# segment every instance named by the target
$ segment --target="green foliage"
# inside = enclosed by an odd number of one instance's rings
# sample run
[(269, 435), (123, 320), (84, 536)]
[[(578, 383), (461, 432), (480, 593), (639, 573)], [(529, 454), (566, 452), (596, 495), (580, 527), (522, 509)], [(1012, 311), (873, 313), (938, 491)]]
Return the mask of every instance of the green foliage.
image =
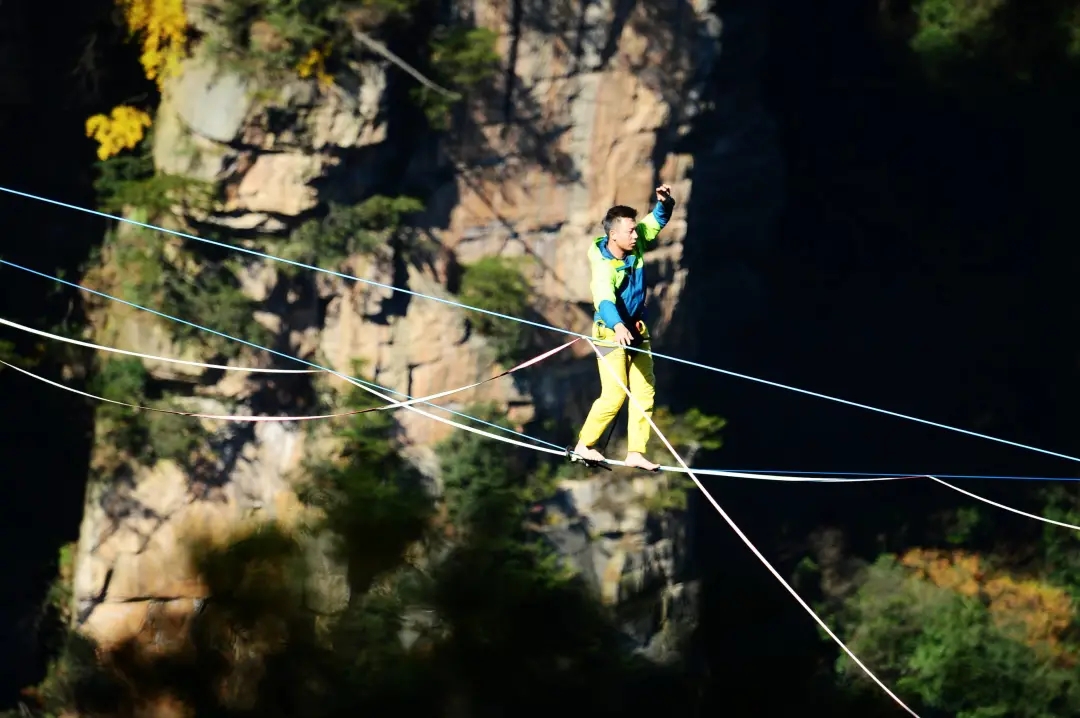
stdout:
[[(280, 257), (322, 268), (335, 269), (349, 256), (360, 253), (370, 253), (396, 236), (401, 229), (406, 216), (423, 210), (423, 204), (417, 199), (405, 196), (391, 197), (376, 195), (354, 206), (332, 204), (326, 217), (309, 220), (298, 227), (280, 249)], [(283, 265), (290, 274), (296, 271), (291, 265)]]
[(961, 545), (970, 541), (982, 522), (984, 517), (980, 509), (974, 506), (965, 506), (956, 510), (947, 526), (945, 540), (952, 545)]
[(437, 28), (429, 44), (430, 57), (428, 62), (433, 69), (433, 79), (441, 86), (455, 93), (452, 97), (420, 84), (411, 90), (412, 97), (422, 108), (430, 124), (437, 129), (448, 129), (450, 122), (450, 112), (462, 93), (492, 77), (497, 72), (501, 58), (496, 50), (497, 34), (488, 28), (473, 28), (455, 26)]
[[(653, 420), (686, 463), (692, 467), (700, 451), (718, 451), (722, 446), (721, 431), (726, 425), (726, 420), (720, 417), (706, 414), (694, 407), (682, 415), (674, 415), (662, 406), (654, 412)], [(687, 493), (696, 486), (687, 474), (674, 474), (663, 477), (655, 494), (644, 502), (646, 509), (654, 514), (687, 510)], [(653, 460), (666, 465), (678, 465), (677, 459), (654, 437), (653, 442), (660, 445), (656, 451)]]
[[(254, 319), (257, 304), (243, 293), (235, 276), (226, 266), (204, 264), (194, 279), (184, 280), (174, 273), (169, 276), (169, 304), (180, 317), (189, 317), (197, 323), (213, 326), (216, 331), (262, 346), (267, 345), (272, 339), (272, 332)], [(243, 349), (243, 345), (220, 336), (175, 322), (173, 326), (174, 335), (181, 341), (196, 343), (219, 355), (229, 358), (237, 357)]]
[[(486, 257), (464, 268), (461, 283), (461, 301), (477, 308), (518, 317), (522, 316), (529, 307), (530, 290), (528, 282), (515, 261), (500, 257)], [(523, 351), (526, 335), (522, 324), (480, 313), (470, 312), (468, 318), (477, 331), (489, 338), (500, 362), (515, 363)]]
[[(148, 465), (159, 460), (172, 460), (186, 466), (206, 441), (207, 435), (195, 418), (159, 412), (142, 411), (111, 403), (104, 402), (97, 405), (96, 419), (100, 434), (107, 439), (111, 447), (123, 456)], [(103, 360), (87, 384), (89, 392), (110, 400), (159, 408), (170, 408), (174, 405), (168, 399), (155, 401), (148, 398), (147, 391), (149, 376), (141, 360), (133, 358)]]
[[(889, 556), (882, 556), (868, 571), (858, 590), (845, 603), (840, 613), (841, 635), (851, 650), (887, 685), (895, 686), (899, 695), (906, 700), (917, 698), (928, 709), (967, 718), (1002, 716), (1038, 718), (1072, 714), (1080, 710), (1080, 681), (1075, 671), (1049, 653), (1032, 648), (992, 614), (982, 600), (908, 576)], [(845, 654), (838, 659), (837, 669), (847, 687), (857, 691), (878, 690)]]
[(104, 212), (117, 213), (132, 209), (143, 210), (150, 220), (170, 213), (177, 207), (194, 210), (207, 210), (212, 206), (214, 194), (214, 184), (207, 182), (177, 175), (172, 175), (156, 171), (151, 154), (151, 139), (144, 139), (133, 153), (127, 153), (96, 162), (98, 174), (93, 183), (98, 199), (98, 206)]
[(72, 542), (62, 546), (58, 553), (57, 574), (50, 586), (46, 595), (45, 606), (54, 610), (61, 621), (67, 623), (71, 617), (71, 604), (73, 597), (73, 578), (76, 544)]
[[(107, 233), (104, 239), (102, 249), (110, 253), (109, 266), (116, 273), (123, 297), (132, 302), (146, 306), (162, 306), (175, 271), (164, 255), (165, 239), (144, 228), (127, 225)], [(137, 212), (133, 216), (138, 222), (145, 218), (145, 213)], [(100, 261), (100, 253), (95, 259)]]
[(429, 38), (417, 38), (426, 34), (427, 13), (418, 13), (419, 0), (365, 0), (350, 2), (327, 3), (316, 0), (227, 0), (208, 7), (207, 12), (221, 30), (207, 39), (211, 53), (235, 69), (278, 77), (296, 73), (303, 77), (315, 75), (323, 82), (330, 82), (333, 74), (344, 63), (371, 48), (356, 41), (353, 31), (389, 33), (406, 38), (424, 48), (419, 64), (425, 75), (449, 92), (434, 90), (421, 83), (410, 91), (434, 128), (445, 129), (449, 126), (450, 109), (461, 99), (462, 93), (491, 77), (497, 70), (500, 59), (495, 49), (497, 33), (485, 28), (474, 28), (457, 25), (436, 27)]
[[(457, 525), (502, 535), (510, 535), (520, 526), (523, 516), (522, 511), (530, 495), (524, 462), (518, 451), (492, 447), (490, 440), (469, 432), (454, 432), (436, 448), (440, 461), (440, 474), (449, 517)], [(505, 428), (512, 428), (503, 411), (491, 403), (466, 408), (464, 413)]]
[(1008, 0), (921, 0), (913, 6), (918, 20), (918, 29), (911, 41), (912, 48), (930, 61), (936, 63), (972, 58), (985, 48), (986, 44), (992, 40), (993, 18), (1006, 5)]
[(258, 71), (267, 71), (272, 74), (289, 73), (303, 67), (317, 57), (317, 62), (332, 69), (353, 44), (349, 28), (358, 17), (369, 17), (377, 22), (408, 17), (416, 5), (416, 0), (366, 0), (328, 3), (317, 0), (226, 0), (209, 9), (208, 13), (223, 32), (209, 39), (211, 51), (237, 68)]
[[(410, 545), (422, 539), (434, 510), (433, 500), (422, 491), (421, 477), (397, 452), (394, 440), (395, 427), (392, 415), (387, 412), (370, 412), (349, 417), (338, 435), (345, 444), (339, 461), (324, 460), (308, 466), (308, 482), (299, 494), (304, 502), (325, 511), (324, 527), (337, 536), (337, 556), (348, 564), (350, 585), (355, 592), (363, 593), (381, 575), (399, 565)], [(371, 395), (354, 386), (344, 405), (354, 410), (378, 406)]]
[(969, 89), (982, 83), (995, 74), (1008, 81), (1028, 81), (1061, 69), (1063, 60), (1080, 58), (1080, 7), (1074, 2), (1044, 4), (1035, 9), (1020, 0), (917, 0), (912, 6), (915, 23), (909, 38), (909, 45), (934, 81), (950, 83), (955, 89)]
[[(109, 400), (139, 405), (145, 399), (145, 386), (148, 376), (142, 361), (135, 358), (104, 360), (88, 382), (88, 391)], [(96, 420), (100, 428), (107, 436), (113, 447), (131, 456), (143, 456), (146, 445), (146, 425), (142, 413), (124, 406), (103, 402), (97, 406)]]
[[(1068, 589), (1079, 603), (1080, 601), (1080, 534), (1075, 531), (1052, 525), (1044, 525), (1042, 543), (1047, 570), (1051, 580)], [(1042, 515), (1049, 519), (1080, 526), (1080, 500), (1075, 489), (1070, 490), (1062, 486), (1054, 486), (1044, 492), (1046, 506)]]
[[(18, 357), (16, 353), (14, 344), (12, 342), (4, 340), (0, 340), (0, 361), (11, 363), (16, 363)], [(0, 371), (3, 371), (4, 367), (0, 366)]]
[[(170, 313), (198, 324), (212, 325), (215, 330), (263, 346), (273, 338), (271, 332), (256, 321), (253, 315), (258, 305), (243, 293), (234, 274), (226, 264), (205, 261), (183, 252), (177, 244), (148, 229), (137, 227), (125, 227), (107, 235), (104, 242), (108, 271), (115, 274), (124, 299), (150, 308), (168, 307)], [(170, 323), (170, 330), (178, 341), (192, 343), (228, 358), (234, 358), (243, 351), (243, 345), (181, 323)]]

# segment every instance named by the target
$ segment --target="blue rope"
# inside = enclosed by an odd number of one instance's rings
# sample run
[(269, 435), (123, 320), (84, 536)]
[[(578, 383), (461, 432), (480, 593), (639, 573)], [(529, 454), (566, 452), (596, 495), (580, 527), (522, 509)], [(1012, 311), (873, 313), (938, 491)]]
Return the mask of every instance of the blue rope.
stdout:
[[(240, 343), (325, 371), (333, 371), (314, 363), (306, 361), (206, 327), (97, 291), (72, 282), (24, 267), (6, 260), (0, 259), (0, 264), (9, 266), (118, 302), (222, 337)], [(490, 422), (428, 402), (421, 403), (505, 432), (511, 433), (534, 442), (543, 444), (563, 452), (566, 447), (532, 437)], [(412, 399), (409, 395), (354, 377), (350, 377), (356, 382), (382, 391)]]
[[(926, 472), (898, 473), (839, 472), (817, 471), (762, 470), (752, 469), (721, 469), (726, 472), (773, 474), (780, 474), (788, 476), (804, 475), (833, 476), (901, 477), (916, 476), (926, 476)], [(961, 475), (935, 473), (931, 475), (941, 478), (1031, 481), (1080, 481), (1079, 477), (1044, 477), (1001, 475)]]
[[(586, 339), (591, 337), (554, 326), (475, 307), (451, 300), (385, 284), (366, 279), (282, 258), (246, 248), (203, 238), (173, 230), (19, 191), (0, 186), (1, 191), (118, 221), (233, 250), (311, 270), (418, 297), (528, 325)], [(1032, 451), (1080, 463), (1080, 458), (992, 436), (819, 393), (652, 351), (653, 356), (701, 369), (715, 372), (871, 411)], [(644, 351), (635, 347), (627, 347), (633, 351)]]

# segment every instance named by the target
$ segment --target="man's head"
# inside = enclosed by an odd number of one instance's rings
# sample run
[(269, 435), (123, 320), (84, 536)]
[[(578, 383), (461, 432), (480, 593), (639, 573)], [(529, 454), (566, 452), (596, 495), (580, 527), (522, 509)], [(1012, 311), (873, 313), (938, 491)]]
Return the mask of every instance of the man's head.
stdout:
[(622, 205), (617, 205), (609, 209), (603, 221), (604, 230), (609, 240), (609, 245), (614, 244), (624, 255), (633, 251), (638, 240), (636, 216), (636, 212), (633, 208)]

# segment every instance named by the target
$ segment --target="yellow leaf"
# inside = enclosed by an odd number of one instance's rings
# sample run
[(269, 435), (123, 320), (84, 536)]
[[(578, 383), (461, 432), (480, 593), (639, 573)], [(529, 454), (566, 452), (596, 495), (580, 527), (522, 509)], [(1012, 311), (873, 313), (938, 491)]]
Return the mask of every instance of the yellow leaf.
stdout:
[(160, 89), (165, 77), (175, 72), (186, 53), (188, 23), (183, 0), (117, 0), (129, 30), (134, 35), (141, 35), (142, 49), (140, 60), (147, 78), (156, 81)]
[(147, 113), (137, 108), (123, 105), (114, 108), (109, 116), (98, 114), (86, 119), (86, 135), (96, 140), (99, 144), (97, 155), (99, 159), (104, 160), (126, 149), (132, 149), (143, 139), (145, 131), (151, 124), (151, 118)]

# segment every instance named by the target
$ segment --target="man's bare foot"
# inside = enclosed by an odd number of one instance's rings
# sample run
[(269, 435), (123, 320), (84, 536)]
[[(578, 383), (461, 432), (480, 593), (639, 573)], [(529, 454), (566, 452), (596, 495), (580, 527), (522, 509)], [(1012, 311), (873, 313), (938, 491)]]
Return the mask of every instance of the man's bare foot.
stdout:
[(597, 450), (587, 447), (580, 441), (573, 451), (578, 455), (587, 460), (601, 462), (606, 460), (604, 456)]
[(649, 471), (655, 471), (659, 469), (659, 465), (648, 460), (640, 453), (636, 452), (628, 452), (625, 459), (625, 463), (627, 467), (631, 467), (643, 469)]

